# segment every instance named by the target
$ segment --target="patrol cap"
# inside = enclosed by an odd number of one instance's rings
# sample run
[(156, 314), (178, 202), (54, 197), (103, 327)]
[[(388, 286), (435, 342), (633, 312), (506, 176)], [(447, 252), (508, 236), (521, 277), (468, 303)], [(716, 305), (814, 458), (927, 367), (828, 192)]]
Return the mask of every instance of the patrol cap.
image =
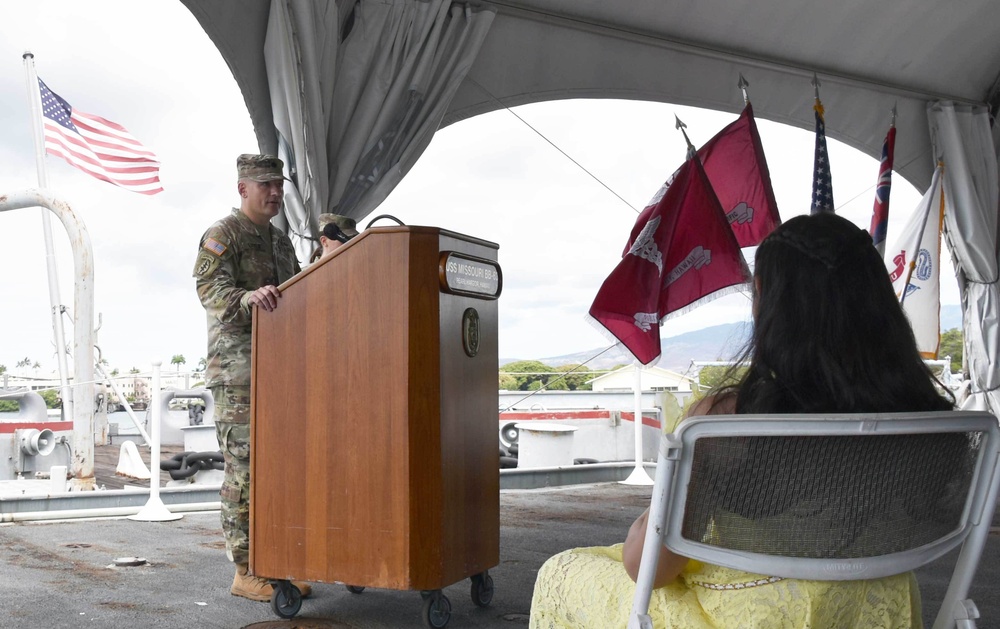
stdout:
[(335, 224), (343, 233), (349, 237), (353, 237), (358, 235), (355, 219), (340, 215), (329, 213), (323, 213), (318, 216), (318, 224), (320, 232), (329, 224)]
[(242, 154), (237, 159), (238, 179), (248, 179), (259, 182), (264, 182), (285, 179), (283, 172), (283, 162), (277, 157), (270, 155), (248, 154)]

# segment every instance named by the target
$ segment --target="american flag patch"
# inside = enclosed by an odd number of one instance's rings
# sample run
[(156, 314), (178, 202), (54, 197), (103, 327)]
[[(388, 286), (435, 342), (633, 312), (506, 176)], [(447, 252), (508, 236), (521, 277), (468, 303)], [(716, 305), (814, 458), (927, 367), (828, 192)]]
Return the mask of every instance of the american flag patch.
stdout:
[(203, 245), (203, 248), (221, 257), (225, 251), (226, 251), (227, 247), (218, 241), (213, 238), (207, 238)]

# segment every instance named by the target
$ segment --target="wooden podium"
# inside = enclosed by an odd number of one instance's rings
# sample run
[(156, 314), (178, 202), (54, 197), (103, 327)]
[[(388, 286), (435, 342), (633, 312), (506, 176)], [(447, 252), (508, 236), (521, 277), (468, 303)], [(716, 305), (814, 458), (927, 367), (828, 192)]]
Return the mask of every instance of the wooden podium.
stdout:
[(369, 229), (281, 286), (282, 297), (275, 311), (254, 310), (252, 352), (250, 569), (258, 576), (398, 589), (436, 590), (487, 570), (499, 564), (499, 521), (497, 300), (502, 286), (496, 244), (431, 227), (380, 227)]

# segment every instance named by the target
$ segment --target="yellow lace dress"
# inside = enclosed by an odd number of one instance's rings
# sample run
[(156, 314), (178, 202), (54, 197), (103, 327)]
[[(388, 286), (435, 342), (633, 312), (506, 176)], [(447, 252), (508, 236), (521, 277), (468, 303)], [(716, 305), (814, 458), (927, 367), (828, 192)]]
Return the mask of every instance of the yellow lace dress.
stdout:
[[(783, 579), (729, 569), (691, 560), (675, 581), (652, 592), (650, 615), (657, 629), (715, 629), (726, 628), (755, 629), (922, 629), (919, 591), (915, 576), (909, 573), (874, 580), (829, 582)], [(530, 614), (530, 629), (618, 629), (627, 625), (635, 588), (622, 563), (622, 544), (613, 546), (570, 549), (554, 556), (545, 562), (537, 575)]]

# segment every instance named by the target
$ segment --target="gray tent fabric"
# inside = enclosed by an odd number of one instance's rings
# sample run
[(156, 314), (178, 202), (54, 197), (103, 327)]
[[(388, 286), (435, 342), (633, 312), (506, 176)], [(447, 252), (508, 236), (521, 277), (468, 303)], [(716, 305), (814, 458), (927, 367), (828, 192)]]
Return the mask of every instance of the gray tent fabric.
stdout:
[(328, 201), (328, 149), (325, 138), (331, 110), (340, 24), (340, 3), (319, 4), (297, 0), (274, 0), (271, 5), (264, 48), (274, 125), (278, 138), (277, 152), (286, 164), (286, 174), (294, 185), (286, 188), (282, 220), (276, 221), (291, 237), (300, 259), (307, 259), (318, 243), (310, 239), (313, 234), (314, 215), (322, 212)]
[(432, 139), (454, 94), (465, 77), (489, 29), (495, 14), (442, 0), (415, 2), (411, 0), (317, 3), (306, 0), (272, 0), (264, 51), (279, 153), (285, 160), (293, 184), (286, 194), (284, 221), (301, 259), (307, 258), (317, 235), (316, 216), (326, 211), (360, 218), (373, 210), (401, 180)]
[(945, 219), (949, 243), (955, 257), (962, 293), (964, 330), (966, 351), (964, 359), (972, 383), (966, 399), (961, 401), (963, 408), (1000, 412), (1000, 292), (998, 284), (998, 197), (1000, 193), (996, 148), (993, 141), (988, 108), (957, 105), (950, 102), (937, 102), (928, 106), (928, 118), (936, 155), (944, 162), (946, 208)]
[[(1000, 41), (993, 21), (981, 18), (996, 9), (996, 0), (966, 0), (961, 3), (849, 2), (790, 3), (786, 0), (670, 2), (647, 0), (616, 2), (589, 0), (482, 0), (473, 4), (497, 12), (472, 66), (448, 107), (441, 126), (504, 107), (565, 98), (626, 98), (694, 106), (737, 113), (744, 107), (737, 85), (741, 72), (748, 80), (756, 117), (812, 130), (814, 126), (812, 76), (817, 73), (826, 110), (826, 134), (879, 159), (889, 112), (898, 107), (894, 171), (922, 190), (928, 186), (934, 169), (926, 116), (926, 103), (945, 100), (971, 104), (1000, 104)], [(180, 0), (190, 9), (224, 56), (243, 92), (262, 150), (277, 150), (262, 51), (271, 0)], [(333, 1), (310, 0), (314, 5), (329, 6)], [(362, 6), (379, 0), (361, 0)], [(416, 6), (425, 0), (407, 0)]]

